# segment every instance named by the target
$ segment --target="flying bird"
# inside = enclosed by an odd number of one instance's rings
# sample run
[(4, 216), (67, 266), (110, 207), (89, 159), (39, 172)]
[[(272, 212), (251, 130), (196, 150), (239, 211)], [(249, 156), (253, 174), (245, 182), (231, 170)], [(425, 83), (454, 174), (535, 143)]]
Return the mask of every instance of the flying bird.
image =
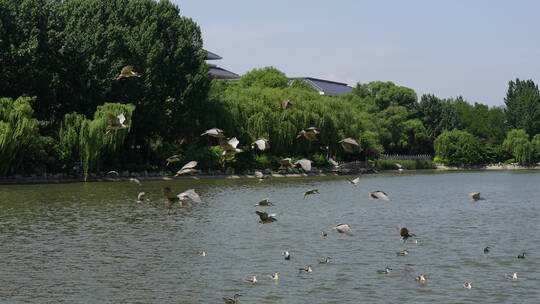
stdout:
[(293, 107), (293, 103), (289, 100), (285, 100), (281, 103), (281, 107), (284, 111), (285, 110), (291, 107), (292, 105)]
[(319, 194), (318, 189), (313, 189), (306, 191), (304, 194), (302, 199), (305, 200), (308, 195)]
[(198, 170), (194, 169), (197, 166), (198, 162), (196, 161), (190, 161), (181, 168), (175, 175), (175, 176), (179, 176), (185, 174), (193, 174), (198, 172)]
[(135, 178), (130, 178), (129, 181), (132, 182), (136, 183), (137, 185), (142, 186), (142, 185), (139, 179)]
[(346, 152), (351, 153), (353, 153), (353, 148), (354, 146), (358, 147), (359, 146), (358, 142), (354, 139), (350, 138), (346, 138), (339, 141), (338, 142)]
[(384, 200), (388, 201), (389, 199), (388, 195), (385, 192), (378, 190), (371, 193), (370, 192), (369, 199), (377, 199)]
[(200, 135), (201, 136), (205, 136), (205, 135), (217, 138), (224, 138), (223, 130), (217, 128), (214, 128), (207, 130)]
[(311, 165), (312, 161), (307, 159), (301, 159), (297, 161), (296, 160), (295, 165), (300, 165), (304, 171), (308, 172), (311, 171)]
[(123, 78), (137, 77), (141, 77), (141, 75), (134, 71), (134, 66), (130, 65), (127, 65), (122, 68), (120, 73), (115, 79), (115, 80), (119, 80)]
[(310, 141), (317, 141), (317, 137), (315, 136), (320, 133), (317, 128), (313, 127), (311, 127), (300, 131), (297, 136), (296, 138), (304, 137)]
[(469, 193), (468, 195), (472, 200), (476, 201), (481, 200), (485, 200), (485, 198), (480, 196), (480, 192), (472, 192), (474, 193)]
[(404, 170), (405, 169), (404, 166), (400, 165), (402, 164), (396, 163), (395, 164), (396, 168), (397, 166), (398, 171), (400, 171), (400, 172)]
[(203, 202), (200, 197), (195, 191), (194, 189), (189, 189), (177, 195), (178, 199), (182, 202), (187, 200), (190, 199), (195, 202), (199, 203), (203, 203)]
[(335, 230), (340, 233), (343, 233), (352, 237), (353, 233), (349, 225), (345, 224), (339, 224), (332, 228)]
[(105, 134), (109, 134), (111, 131), (116, 130), (127, 129), (128, 125), (123, 124), (126, 120), (124, 114), (120, 114), (116, 116), (112, 114), (107, 114), (108, 125), (107, 125)]
[(166, 166), (167, 166), (172, 163), (174, 163), (180, 161), (180, 155), (173, 155), (169, 157), (166, 160)]
[(268, 199), (263, 199), (265, 200), (262, 200), (253, 206), (273, 206), (273, 202), (272, 204), (269, 200), (268, 202)]
[(358, 184), (359, 180), (360, 182), (360, 177), (355, 177), (357, 178), (351, 179), (347, 178), (347, 180), (349, 184), (354, 184), (352, 185)]
[(259, 211), (255, 211), (256, 214), (259, 215), (260, 219), (259, 223), (263, 223), (263, 224), (277, 221), (276, 217), (275, 219), (276, 214), (269, 214), (265, 212)]
[(399, 231), (401, 237), (404, 242), (406, 242), (408, 238), (415, 236), (417, 235), (413, 234), (410, 234), (407, 228), (403, 227), (401, 227), (398, 225), (397, 227), (396, 225), (396, 230)]
[(232, 296), (234, 297), (233, 298), (223, 297), (224, 303), (227, 304), (238, 304), (239, 302), (238, 297), (243, 296), (240, 294), (236, 294)]
[(113, 175), (120, 176), (120, 174), (116, 171), (110, 171), (105, 175)]
[(142, 202), (144, 200), (145, 192), (140, 192), (137, 197), (137, 202)]
[(220, 143), (220, 147), (221, 147), (223, 151), (223, 155), (233, 155), (238, 153), (243, 152), (243, 150), (236, 147), (239, 143), (239, 141), (235, 136), (227, 141), (221, 141)]
[(270, 146), (268, 140), (263, 138), (261, 138), (251, 143), (251, 148), (253, 149), (257, 148), (261, 151), (263, 151), (270, 148)]
[(296, 165), (292, 163), (292, 159), (290, 158), (285, 158), (281, 160), (280, 161), (280, 169), (291, 168), (295, 168), (296, 166)]
[(313, 272), (312, 267), (313, 266), (309, 265), (305, 268), (299, 268), (299, 273), (303, 274), (301, 273), (311, 274)]

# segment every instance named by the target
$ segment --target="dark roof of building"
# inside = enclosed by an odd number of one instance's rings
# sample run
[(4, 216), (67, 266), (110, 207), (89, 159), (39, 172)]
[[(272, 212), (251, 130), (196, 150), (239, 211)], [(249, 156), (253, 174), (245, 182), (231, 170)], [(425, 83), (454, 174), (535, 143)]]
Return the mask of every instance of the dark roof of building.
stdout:
[(207, 60), (218, 60), (222, 59), (222, 57), (215, 53), (205, 50), (207, 53), (206, 61)]
[(239, 79), (240, 77), (239, 75), (235, 73), (222, 68), (215, 65), (211, 65), (209, 71), (209, 72), (214, 78), (223, 79)]
[(315, 78), (309, 77), (301, 77), (296, 79), (302, 79), (317, 89), (321, 95), (334, 96), (338, 96), (349, 92), (353, 89), (348, 84), (344, 83)]

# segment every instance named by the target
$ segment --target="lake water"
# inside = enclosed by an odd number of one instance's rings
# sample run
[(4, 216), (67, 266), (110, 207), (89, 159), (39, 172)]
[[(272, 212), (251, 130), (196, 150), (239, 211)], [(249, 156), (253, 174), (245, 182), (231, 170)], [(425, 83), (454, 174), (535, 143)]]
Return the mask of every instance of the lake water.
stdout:
[[(346, 184), (345, 177), (257, 180), (211, 180), (143, 182), (141, 186), (125, 182), (43, 185), (0, 186), (0, 303), (222, 303), (222, 297), (242, 294), (240, 303), (540, 303), (540, 205), (539, 201), (540, 173), (529, 171), (498, 171), (494, 172), (456, 172), (388, 173), (366, 176), (356, 185)], [(179, 192), (194, 187), (206, 203), (177, 209), (167, 215), (160, 192), (165, 185)], [(395, 225), (404, 226), (417, 235), (418, 244), (401, 241)], [(260, 225), (255, 210), (277, 213), (278, 222)], [(330, 228), (339, 223), (348, 223), (356, 235), (349, 236), (332, 232)], [(375, 190), (388, 192), (391, 201), (368, 200), (368, 193)], [(472, 203), (466, 193), (479, 191), (487, 200)], [(253, 207), (264, 197), (275, 203), (274, 207)], [(136, 202), (138, 191), (145, 191), (150, 201), (141, 204)], [(298, 274), (298, 268), (313, 264), (314, 274)], [(301, 200), (303, 192), (313, 187), (321, 193)], [(505, 280), (505, 273), (518, 272), (518, 281)], [(274, 272), (282, 273), (277, 283), (265, 277)], [(427, 283), (416, 282), (415, 277), (423, 272), (427, 275)], [(377, 274), (386, 265), (394, 269), (390, 275)], [(253, 275), (258, 275), (259, 284), (243, 283)], [(291, 251), (292, 259), (286, 262), (281, 255), (284, 250)], [(316, 260), (329, 256), (332, 263), (319, 265)], [(467, 281), (473, 281), (473, 289), (467, 290), (460, 285)], [(407, 256), (396, 256), (395, 252), (406, 249), (411, 253)], [(530, 253), (525, 260), (515, 258), (522, 251)], [(490, 254), (482, 253), (485, 246), (492, 247)], [(205, 257), (198, 255), (202, 250), (209, 253)], [(321, 229), (329, 233), (327, 237), (321, 236)]]

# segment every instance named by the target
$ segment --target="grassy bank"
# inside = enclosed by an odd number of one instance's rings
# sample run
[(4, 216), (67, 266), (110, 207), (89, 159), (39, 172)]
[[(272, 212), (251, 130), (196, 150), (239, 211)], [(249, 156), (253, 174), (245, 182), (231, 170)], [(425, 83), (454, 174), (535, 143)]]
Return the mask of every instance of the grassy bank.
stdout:
[(406, 160), (384, 159), (380, 159), (376, 161), (376, 168), (380, 170), (395, 170), (399, 168), (395, 164), (400, 164), (405, 169), (410, 169), (408, 170), (417, 169), (436, 169), (435, 163), (431, 160)]

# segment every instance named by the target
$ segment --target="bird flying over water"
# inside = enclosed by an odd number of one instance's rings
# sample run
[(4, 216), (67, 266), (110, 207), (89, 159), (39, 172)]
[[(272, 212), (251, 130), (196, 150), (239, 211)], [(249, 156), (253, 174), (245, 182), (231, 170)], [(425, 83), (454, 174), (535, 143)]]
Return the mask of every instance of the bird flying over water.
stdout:
[(351, 153), (353, 153), (353, 148), (354, 146), (358, 147), (359, 146), (358, 142), (354, 139), (350, 138), (346, 138), (339, 141), (338, 142), (346, 152)]
[(251, 143), (251, 148), (253, 149), (257, 148), (261, 151), (263, 151), (270, 148), (270, 146), (268, 140), (263, 138), (261, 138)]
[(404, 227), (400, 227), (399, 224), (397, 227), (396, 225), (396, 230), (400, 232), (401, 237), (404, 242), (406, 242), (408, 238), (415, 236), (417, 235), (413, 234), (410, 234), (408, 229)]
[(263, 224), (277, 221), (276, 217), (275, 219), (276, 214), (269, 214), (265, 212), (259, 211), (255, 211), (256, 214), (259, 215), (260, 219), (259, 223), (263, 223)]
[(123, 78), (137, 77), (141, 77), (141, 75), (134, 71), (134, 66), (130, 65), (127, 65), (122, 68), (120, 73), (115, 79), (115, 80), (119, 80)]
[(126, 120), (126, 119), (123, 113), (120, 114), (116, 116), (112, 114), (107, 114), (108, 125), (107, 125), (105, 134), (109, 134), (110, 132), (114, 130), (127, 129), (128, 125), (123, 124)]
[(313, 189), (306, 191), (304, 194), (302, 199), (305, 200), (308, 195), (319, 194), (318, 190), (316, 189)]
[(292, 163), (292, 159), (290, 158), (285, 158), (281, 160), (280, 161), (280, 165), (281, 163), (280, 169), (291, 168), (295, 168), (296, 166), (296, 165)]
[(295, 165), (300, 165), (304, 171), (308, 172), (311, 171), (311, 167), (312, 161), (307, 159), (300, 159), (295, 162)]
[(167, 166), (172, 163), (174, 163), (180, 161), (180, 155), (173, 155), (169, 157), (166, 160), (166, 166)]
[(223, 155), (233, 155), (238, 153), (243, 152), (243, 150), (236, 147), (239, 143), (239, 141), (235, 136), (227, 141), (221, 141), (220, 143), (220, 147), (221, 147), (223, 151)]
[(360, 182), (360, 177), (355, 177), (357, 178), (351, 179), (347, 178), (347, 180), (349, 184), (354, 184), (352, 185), (358, 184), (359, 180)]
[(253, 206), (273, 206), (273, 204), (269, 201), (267, 200), (269, 199), (266, 199), (262, 200)]
[(137, 202), (142, 202), (144, 200), (145, 192), (140, 192), (137, 197)]
[(320, 133), (317, 128), (313, 127), (311, 127), (300, 131), (296, 138), (304, 137), (310, 141), (317, 141), (317, 139), (316, 135)]
[(232, 296), (234, 297), (233, 298), (223, 297), (224, 303), (227, 304), (238, 304), (239, 302), (238, 297), (243, 296), (240, 294), (236, 294)]
[(140, 186), (142, 185), (139, 179), (135, 178), (130, 178), (129, 181), (132, 182), (133, 182)]
[(199, 203), (203, 203), (203, 202), (200, 197), (195, 191), (194, 189), (189, 189), (177, 195), (177, 196), (180, 201), (184, 201), (190, 199), (195, 202)]
[(384, 200), (388, 201), (389, 199), (389, 198), (385, 192), (378, 190), (371, 193), (370, 192), (369, 199), (377, 199)]
[(352, 237), (353, 233), (349, 225), (345, 224), (339, 224), (332, 228), (335, 230), (340, 233), (343, 233)]
[(179, 176), (185, 174), (193, 174), (199, 171), (193, 168), (196, 167), (198, 163), (196, 162), (198, 161), (190, 161), (181, 168), (175, 175), (175, 176)]

